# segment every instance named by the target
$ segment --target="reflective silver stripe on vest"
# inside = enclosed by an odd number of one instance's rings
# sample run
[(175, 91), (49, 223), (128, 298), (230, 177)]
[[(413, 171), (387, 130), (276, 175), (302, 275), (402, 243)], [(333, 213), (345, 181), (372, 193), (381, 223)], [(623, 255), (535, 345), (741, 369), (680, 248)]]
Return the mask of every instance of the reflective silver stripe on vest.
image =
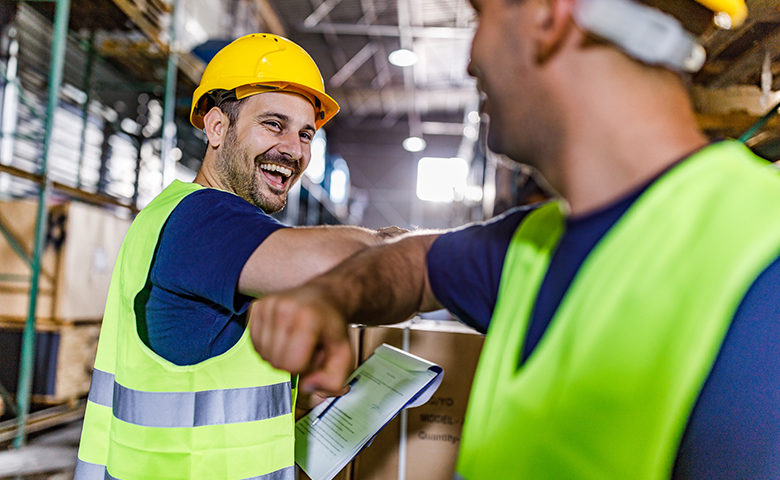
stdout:
[[(74, 480), (121, 480), (108, 473), (105, 466), (91, 463), (78, 459), (74, 476)], [(240, 480), (295, 480), (295, 470), (293, 465), (264, 475), (246, 478)]]
[(295, 468), (291, 466), (267, 474), (255, 477), (248, 478), (243, 480), (295, 480)]
[(104, 480), (111, 477), (108, 476), (105, 466), (88, 462), (78, 459), (77, 462), (74, 474), (74, 480)]
[(88, 396), (88, 400), (94, 403), (111, 408), (113, 396), (114, 375), (95, 368), (93, 371), (90, 389)]
[[(114, 375), (95, 369), (93, 375), (93, 379), (88, 399), (98, 404), (112, 408), (114, 417), (126, 422), (142, 426), (168, 428), (186, 428), (200, 426), (247, 422), (268, 419), (292, 413), (292, 394), (290, 382), (254, 387), (192, 392), (151, 392), (131, 389), (114, 382)], [(108, 392), (111, 392), (111, 400), (107, 402)]]

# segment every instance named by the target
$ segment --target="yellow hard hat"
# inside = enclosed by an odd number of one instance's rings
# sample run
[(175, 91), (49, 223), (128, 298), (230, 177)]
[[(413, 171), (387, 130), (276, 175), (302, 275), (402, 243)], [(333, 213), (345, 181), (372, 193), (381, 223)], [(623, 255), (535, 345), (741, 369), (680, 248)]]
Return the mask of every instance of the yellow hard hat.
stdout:
[(237, 99), (244, 98), (254, 94), (272, 91), (294, 92), (307, 98), (315, 108), (315, 125), (318, 129), (338, 113), (339, 107), (336, 101), (325, 93), (324, 83), (318, 67), (308, 53), (295, 43), (283, 37), (265, 33), (255, 33), (238, 38), (220, 50), (208, 64), (202, 76), (200, 84), (194, 92), (190, 117), (191, 123), (198, 129), (204, 129), (203, 116), (207, 113), (209, 93), (216, 90), (234, 91)]
[(748, 14), (748, 10), (744, 0), (695, 0), (699, 3), (720, 15), (726, 15), (729, 20), (727, 28), (738, 27), (744, 22)]

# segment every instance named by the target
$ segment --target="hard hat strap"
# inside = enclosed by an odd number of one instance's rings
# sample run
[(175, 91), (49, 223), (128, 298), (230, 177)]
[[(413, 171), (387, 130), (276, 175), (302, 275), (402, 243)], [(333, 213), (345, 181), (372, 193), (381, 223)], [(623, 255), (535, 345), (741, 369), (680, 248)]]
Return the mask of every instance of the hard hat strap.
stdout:
[(575, 22), (583, 29), (613, 43), (631, 56), (647, 64), (664, 66), (677, 71), (693, 73), (700, 69), (706, 59), (706, 52), (693, 35), (684, 29), (679, 21), (672, 16), (651, 7), (643, 5), (632, 0), (579, 0), (576, 4), (574, 12)]

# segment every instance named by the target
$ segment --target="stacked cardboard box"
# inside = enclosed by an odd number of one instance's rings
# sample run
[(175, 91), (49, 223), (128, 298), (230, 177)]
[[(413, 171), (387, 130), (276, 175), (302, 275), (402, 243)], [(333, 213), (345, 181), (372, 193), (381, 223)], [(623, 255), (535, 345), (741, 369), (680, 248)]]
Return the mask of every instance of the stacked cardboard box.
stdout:
[[(41, 259), (41, 270), (39, 292), (36, 308), (36, 318), (55, 323), (68, 323), (99, 320), (102, 316), (113, 266), (123, 239), (130, 225), (130, 219), (120, 217), (104, 209), (78, 202), (69, 202), (53, 206), (50, 211), (47, 240)], [(7, 321), (23, 321), (27, 317), (31, 268), (14, 250), (3, 235), (0, 239), (0, 318)], [(29, 257), (33, 251), (35, 226), (37, 221), (37, 202), (28, 200), (0, 202), (0, 222)]]
[(352, 480), (450, 480), (454, 472), (460, 441), (463, 421), (473, 378), (484, 337), (471, 329), (451, 321), (414, 320), (393, 326), (364, 328), (361, 345), (362, 359), (367, 358), (376, 347), (385, 343), (407, 350), (416, 355), (438, 364), (445, 370), (442, 383), (430, 401), (419, 407), (406, 410), (406, 431), (401, 430), (401, 416), (397, 417), (384, 428), (367, 448), (357, 456), (352, 465)]
[[(58, 403), (85, 395), (88, 390), (102, 316), (114, 263), (123, 239), (130, 225), (130, 218), (123, 218), (104, 209), (78, 202), (68, 202), (50, 207), (47, 239), (42, 253), (35, 321), (36, 339), (33, 381), (33, 399), (38, 402)], [(0, 380), (7, 389), (14, 391), (17, 384), (21, 339), (29, 309), (31, 266), (17, 254), (12, 244), (17, 244), (28, 257), (32, 255), (38, 206), (34, 200), (0, 201), (0, 221), (5, 232), (0, 238)]]

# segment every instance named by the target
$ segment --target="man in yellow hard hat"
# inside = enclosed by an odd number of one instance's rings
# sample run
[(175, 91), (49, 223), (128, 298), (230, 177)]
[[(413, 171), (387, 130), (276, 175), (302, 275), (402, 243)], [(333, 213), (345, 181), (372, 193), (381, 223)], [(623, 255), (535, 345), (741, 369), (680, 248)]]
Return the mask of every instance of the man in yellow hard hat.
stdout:
[[(338, 112), (338, 104), (326, 94), (317, 65), (301, 47), (284, 38), (264, 33), (241, 37), (218, 52), (208, 65), (193, 98), (190, 121), (209, 138), (202, 166), (193, 183), (174, 182), (141, 211), (128, 232), (113, 274), (87, 406), (75, 478), (79, 480), (113, 478), (122, 479), (285, 480), (294, 478), (294, 408), (297, 390), (295, 378), (261, 360), (248, 340), (246, 313), (251, 298), (297, 284), (329, 268), (364, 247), (381, 243), (383, 234), (356, 227), (287, 228), (268, 215), (284, 207), (289, 190), (307, 168), (314, 133)], [(279, 335), (279, 348), (297, 348)]]
[[(714, 27), (713, 16), (721, 27), (736, 27), (746, 16), (742, 0), (667, 0), (472, 0), (479, 22), (471, 49), (470, 72), (477, 77), (490, 119), (488, 146), (512, 159), (536, 165), (565, 200), (517, 209), (491, 221), (439, 235), (418, 235), (362, 252), (300, 288), (263, 298), (252, 309), (253, 344), (275, 367), (305, 372), (312, 366), (342, 363), (347, 354), (345, 322), (375, 323), (398, 321), (416, 311), (444, 306), (487, 335), (469, 400), (456, 476), (465, 479), (780, 479), (780, 294), (780, 173), (737, 141), (711, 141), (699, 130), (685, 86), (687, 74), (701, 67), (706, 55), (695, 34)], [(297, 345), (318, 345), (334, 352), (324, 358), (310, 349), (286, 350), (274, 348), (273, 331), (291, 331), (294, 325)], [(346, 375), (316, 370), (302, 378), (301, 385), (341, 385)]]

